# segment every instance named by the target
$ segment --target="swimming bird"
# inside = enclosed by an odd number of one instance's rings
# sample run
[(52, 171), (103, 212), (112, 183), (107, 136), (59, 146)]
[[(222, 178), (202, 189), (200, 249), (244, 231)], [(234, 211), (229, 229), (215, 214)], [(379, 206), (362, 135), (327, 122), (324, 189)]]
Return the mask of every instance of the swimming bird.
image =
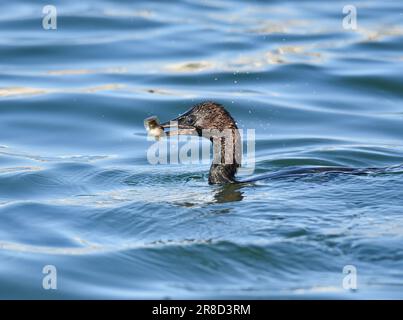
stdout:
[(375, 169), (360, 169), (341, 167), (295, 167), (278, 170), (278, 171), (242, 180), (235, 179), (238, 168), (241, 166), (242, 156), (241, 139), (236, 122), (227, 110), (221, 104), (211, 101), (207, 101), (198, 104), (176, 118), (161, 124), (157, 123), (152, 119), (153, 127), (159, 126), (163, 130), (169, 129), (171, 131), (164, 132), (167, 136), (180, 135), (195, 135), (209, 139), (213, 145), (213, 162), (210, 168), (208, 180), (209, 184), (247, 183), (265, 179), (274, 179), (297, 175), (302, 175), (314, 173), (349, 173), (357, 175), (372, 173)]

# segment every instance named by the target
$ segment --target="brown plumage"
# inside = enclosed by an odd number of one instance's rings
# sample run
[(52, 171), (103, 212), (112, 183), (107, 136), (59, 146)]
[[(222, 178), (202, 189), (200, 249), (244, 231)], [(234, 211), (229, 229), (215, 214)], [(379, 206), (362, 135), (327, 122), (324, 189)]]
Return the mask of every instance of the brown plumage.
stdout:
[(160, 125), (163, 129), (168, 128), (172, 128), (171, 124), (176, 123), (178, 130), (165, 132), (168, 136), (177, 135), (196, 135), (210, 139), (213, 144), (214, 159), (209, 171), (209, 184), (216, 184), (234, 183), (238, 182), (247, 183), (265, 179), (275, 179), (298, 175), (304, 175), (316, 173), (347, 173), (360, 175), (377, 172), (381, 169), (374, 168), (360, 169), (337, 167), (312, 167), (288, 168), (249, 179), (238, 181), (235, 178), (236, 173), (241, 164), (242, 148), (242, 143), (235, 120), (223, 106), (214, 102), (208, 101), (196, 105), (186, 112), (175, 119)]
[(160, 125), (164, 128), (170, 128), (172, 122), (177, 123), (178, 131), (174, 132), (168, 132), (168, 135), (181, 134), (194, 134), (209, 139), (213, 144), (214, 159), (210, 169), (209, 180), (209, 184), (218, 184), (235, 182), (235, 176), (238, 167), (240, 167), (242, 159), (241, 140), (235, 120), (232, 117), (223, 106), (214, 102), (208, 101), (196, 105), (188, 111), (169, 122)]

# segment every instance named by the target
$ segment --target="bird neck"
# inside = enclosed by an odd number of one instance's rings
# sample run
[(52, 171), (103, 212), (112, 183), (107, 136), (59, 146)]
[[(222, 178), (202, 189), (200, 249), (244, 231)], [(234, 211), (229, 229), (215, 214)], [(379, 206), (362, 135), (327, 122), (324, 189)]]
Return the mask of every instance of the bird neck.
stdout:
[(213, 163), (210, 168), (209, 175), (209, 184), (221, 184), (232, 183), (236, 182), (235, 177), (235, 175), (237, 171), (238, 166), (235, 164), (225, 164), (227, 165), (219, 164), (215, 164)]
[(236, 182), (235, 177), (236, 173), (242, 162), (242, 144), (240, 135), (237, 129), (231, 129), (223, 135), (218, 136), (214, 136), (210, 139), (213, 145), (213, 162), (210, 168), (209, 177), (209, 184), (219, 184), (232, 183)]

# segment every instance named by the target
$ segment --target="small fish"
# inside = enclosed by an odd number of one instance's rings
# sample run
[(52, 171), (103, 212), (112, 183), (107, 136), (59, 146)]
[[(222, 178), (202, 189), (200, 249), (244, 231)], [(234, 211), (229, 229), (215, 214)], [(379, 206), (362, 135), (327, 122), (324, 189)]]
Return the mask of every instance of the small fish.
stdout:
[(159, 120), (155, 115), (144, 120), (144, 125), (146, 129), (149, 134), (150, 135), (154, 137), (158, 140), (162, 137), (166, 135), (165, 134), (163, 127), (160, 124)]

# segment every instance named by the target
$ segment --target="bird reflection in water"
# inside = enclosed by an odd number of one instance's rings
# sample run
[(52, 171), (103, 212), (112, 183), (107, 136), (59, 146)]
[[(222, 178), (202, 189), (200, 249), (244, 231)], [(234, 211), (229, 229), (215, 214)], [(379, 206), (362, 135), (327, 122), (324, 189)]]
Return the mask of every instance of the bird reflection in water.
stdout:
[(242, 201), (244, 197), (242, 192), (241, 190), (244, 185), (240, 184), (227, 184), (218, 187), (214, 195), (215, 204), (216, 203), (226, 203), (231, 202)]

